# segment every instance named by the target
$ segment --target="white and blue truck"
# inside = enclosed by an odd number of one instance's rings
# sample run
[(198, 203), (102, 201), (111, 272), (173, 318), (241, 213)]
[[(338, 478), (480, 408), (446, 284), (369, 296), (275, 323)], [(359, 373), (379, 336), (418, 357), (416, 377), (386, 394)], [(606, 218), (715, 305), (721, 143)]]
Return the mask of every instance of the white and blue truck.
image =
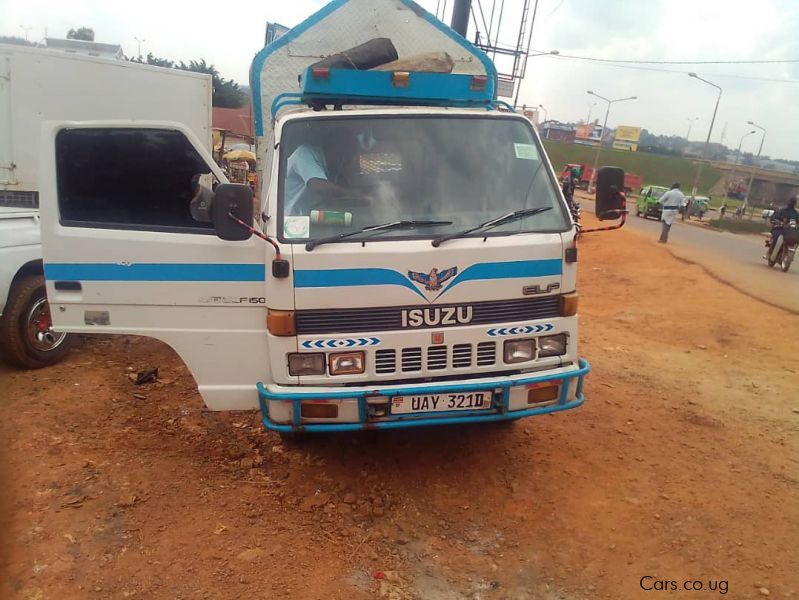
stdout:
[[(590, 367), (578, 354), (577, 234), (552, 167), (530, 122), (496, 99), (497, 71), (486, 55), (410, 0), (336, 0), (262, 50), (252, 62), (251, 81), (261, 187), (255, 203), (247, 186), (227, 184), (205, 148), (186, 126), (176, 122), (48, 122), (41, 210), (45, 273), (54, 322), (63, 331), (146, 335), (169, 344), (187, 364), (208, 407), (214, 410), (261, 409), (265, 427), (282, 432), (359, 430), (514, 419), (578, 407), (583, 403), (583, 380)], [(411, 54), (446, 53), (447, 72), (360, 68), (345, 49), (373, 41), (396, 50), (400, 65), (412, 62)], [(608, 167), (598, 179), (598, 215), (619, 217), (623, 171)]]

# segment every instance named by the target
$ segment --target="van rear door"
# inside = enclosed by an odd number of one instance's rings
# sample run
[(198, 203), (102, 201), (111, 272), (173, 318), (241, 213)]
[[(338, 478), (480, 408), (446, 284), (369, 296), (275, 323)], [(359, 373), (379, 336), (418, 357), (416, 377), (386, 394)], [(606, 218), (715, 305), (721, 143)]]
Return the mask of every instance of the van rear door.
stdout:
[(264, 379), (267, 364), (266, 331), (265, 245), (258, 238), (235, 242), (219, 240), (194, 195), (198, 179), (210, 188), (213, 180), (227, 180), (192, 131), (176, 123), (46, 123), (43, 127), (41, 185), (42, 246), (47, 290), (55, 327), (68, 332), (140, 334), (160, 339), (176, 349), (193, 373), (208, 406), (215, 409), (249, 408), (256, 406), (255, 382)]

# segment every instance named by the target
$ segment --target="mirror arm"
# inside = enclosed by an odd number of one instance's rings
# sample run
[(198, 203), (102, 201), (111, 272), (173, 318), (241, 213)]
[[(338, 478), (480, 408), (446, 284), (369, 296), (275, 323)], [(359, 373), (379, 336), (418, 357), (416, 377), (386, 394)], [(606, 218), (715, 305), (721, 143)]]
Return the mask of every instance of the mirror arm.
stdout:
[(260, 231), (247, 224), (236, 216), (231, 212), (228, 212), (228, 217), (235, 222), (246, 229), (252, 234), (260, 238), (273, 246), (275, 250), (276, 254), (275, 260), (281, 260), (281, 253), (280, 248), (274, 240)]
[(604, 231), (608, 231), (622, 228), (625, 224), (627, 215), (629, 211), (625, 210), (614, 210), (613, 212), (620, 213), (621, 217), (621, 221), (615, 225), (604, 227), (595, 228), (587, 229), (582, 229), (581, 234), (597, 232)]

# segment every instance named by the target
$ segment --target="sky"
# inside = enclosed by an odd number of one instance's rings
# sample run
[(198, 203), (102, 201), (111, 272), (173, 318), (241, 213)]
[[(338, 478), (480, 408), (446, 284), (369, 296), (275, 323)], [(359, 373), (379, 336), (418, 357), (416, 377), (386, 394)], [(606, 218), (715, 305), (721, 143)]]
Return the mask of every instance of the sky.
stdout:
[[(736, 149), (742, 136), (752, 129), (750, 119), (767, 130), (762, 154), (799, 161), (799, 64), (699, 65), (630, 65), (622, 67), (568, 58), (574, 56), (622, 60), (676, 61), (799, 60), (799, 2), (792, 0), (599, 0), (539, 0), (531, 47), (542, 52), (558, 51), (560, 56), (544, 55), (530, 58), (518, 104), (543, 105), (549, 118), (568, 121), (603, 118), (606, 105), (585, 93), (589, 89), (609, 99), (637, 96), (638, 100), (613, 103), (607, 124), (640, 126), (655, 134), (686, 135), (692, 117), (691, 140), (706, 139), (717, 94), (716, 89), (688, 76), (690, 70), (724, 88), (711, 139)], [(247, 85), (250, 60), (262, 46), (267, 20), (293, 27), (326, 3), (322, 0), (246, 0), (209, 4), (180, 0), (140, 0), (123, 3), (117, 0), (0, 0), (0, 35), (16, 35), (38, 41), (45, 37), (64, 37), (70, 27), (90, 26), (96, 31), (96, 41), (121, 44), (127, 55), (137, 55), (139, 37), (142, 52), (176, 60), (204, 59), (217, 66), (223, 76)], [(520, 0), (507, 0), (499, 41), (514, 42)], [(746, 137), (742, 151), (757, 152), (761, 134)], [(419, 4), (434, 13), (440, 0), (419, 0)], [(483, 9), (488, 11), (492, 0), (482, 0)], [(468, 37), (475, 36), (473, 22)]]

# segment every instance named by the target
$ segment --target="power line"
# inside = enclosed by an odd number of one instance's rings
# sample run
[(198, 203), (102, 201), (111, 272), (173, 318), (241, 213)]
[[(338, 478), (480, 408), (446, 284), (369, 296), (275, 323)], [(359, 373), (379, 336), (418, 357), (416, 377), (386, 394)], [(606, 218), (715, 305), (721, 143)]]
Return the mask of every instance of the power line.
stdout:
[[(798, 84), (799, 80), (793, 79), (785, 79), (732, 74), (716, 73), (702, 73), (708, 76), (770, 82), (783, 83), (789, 83)], [(689, 72), (673, 69), (667, 69), (652, 67), (634, 66), (623, 64), (616, 64), (608, 62), (600, 62), (601, 66), (632, 70), (658, 72), (681, 74), (685, 75)], [(561, 54), (542, 53), (540, 56), (546, 56), (557, 59), (572, 60), (580, 60), (582, 59)], [(539, 56), (539, 54), (534, 55)]]
[[(698, 61), (665, 61), (643, 60), (613, 59), (572, 55), (560, 53), (559, 57), (596, 62), (613, 63), (640, 64), (656, 64), (679, 65), (725, 64), (737, 65), (742, 64), (784, 64), (799, 63), (799, 59), (756, 60), (733, 60), (729, 61), (721, 60), (710, 61), (706, 60)], [(548, 54), (548, 51), (542, 51), (533, 49), (530, 53), (537, 54)]]

